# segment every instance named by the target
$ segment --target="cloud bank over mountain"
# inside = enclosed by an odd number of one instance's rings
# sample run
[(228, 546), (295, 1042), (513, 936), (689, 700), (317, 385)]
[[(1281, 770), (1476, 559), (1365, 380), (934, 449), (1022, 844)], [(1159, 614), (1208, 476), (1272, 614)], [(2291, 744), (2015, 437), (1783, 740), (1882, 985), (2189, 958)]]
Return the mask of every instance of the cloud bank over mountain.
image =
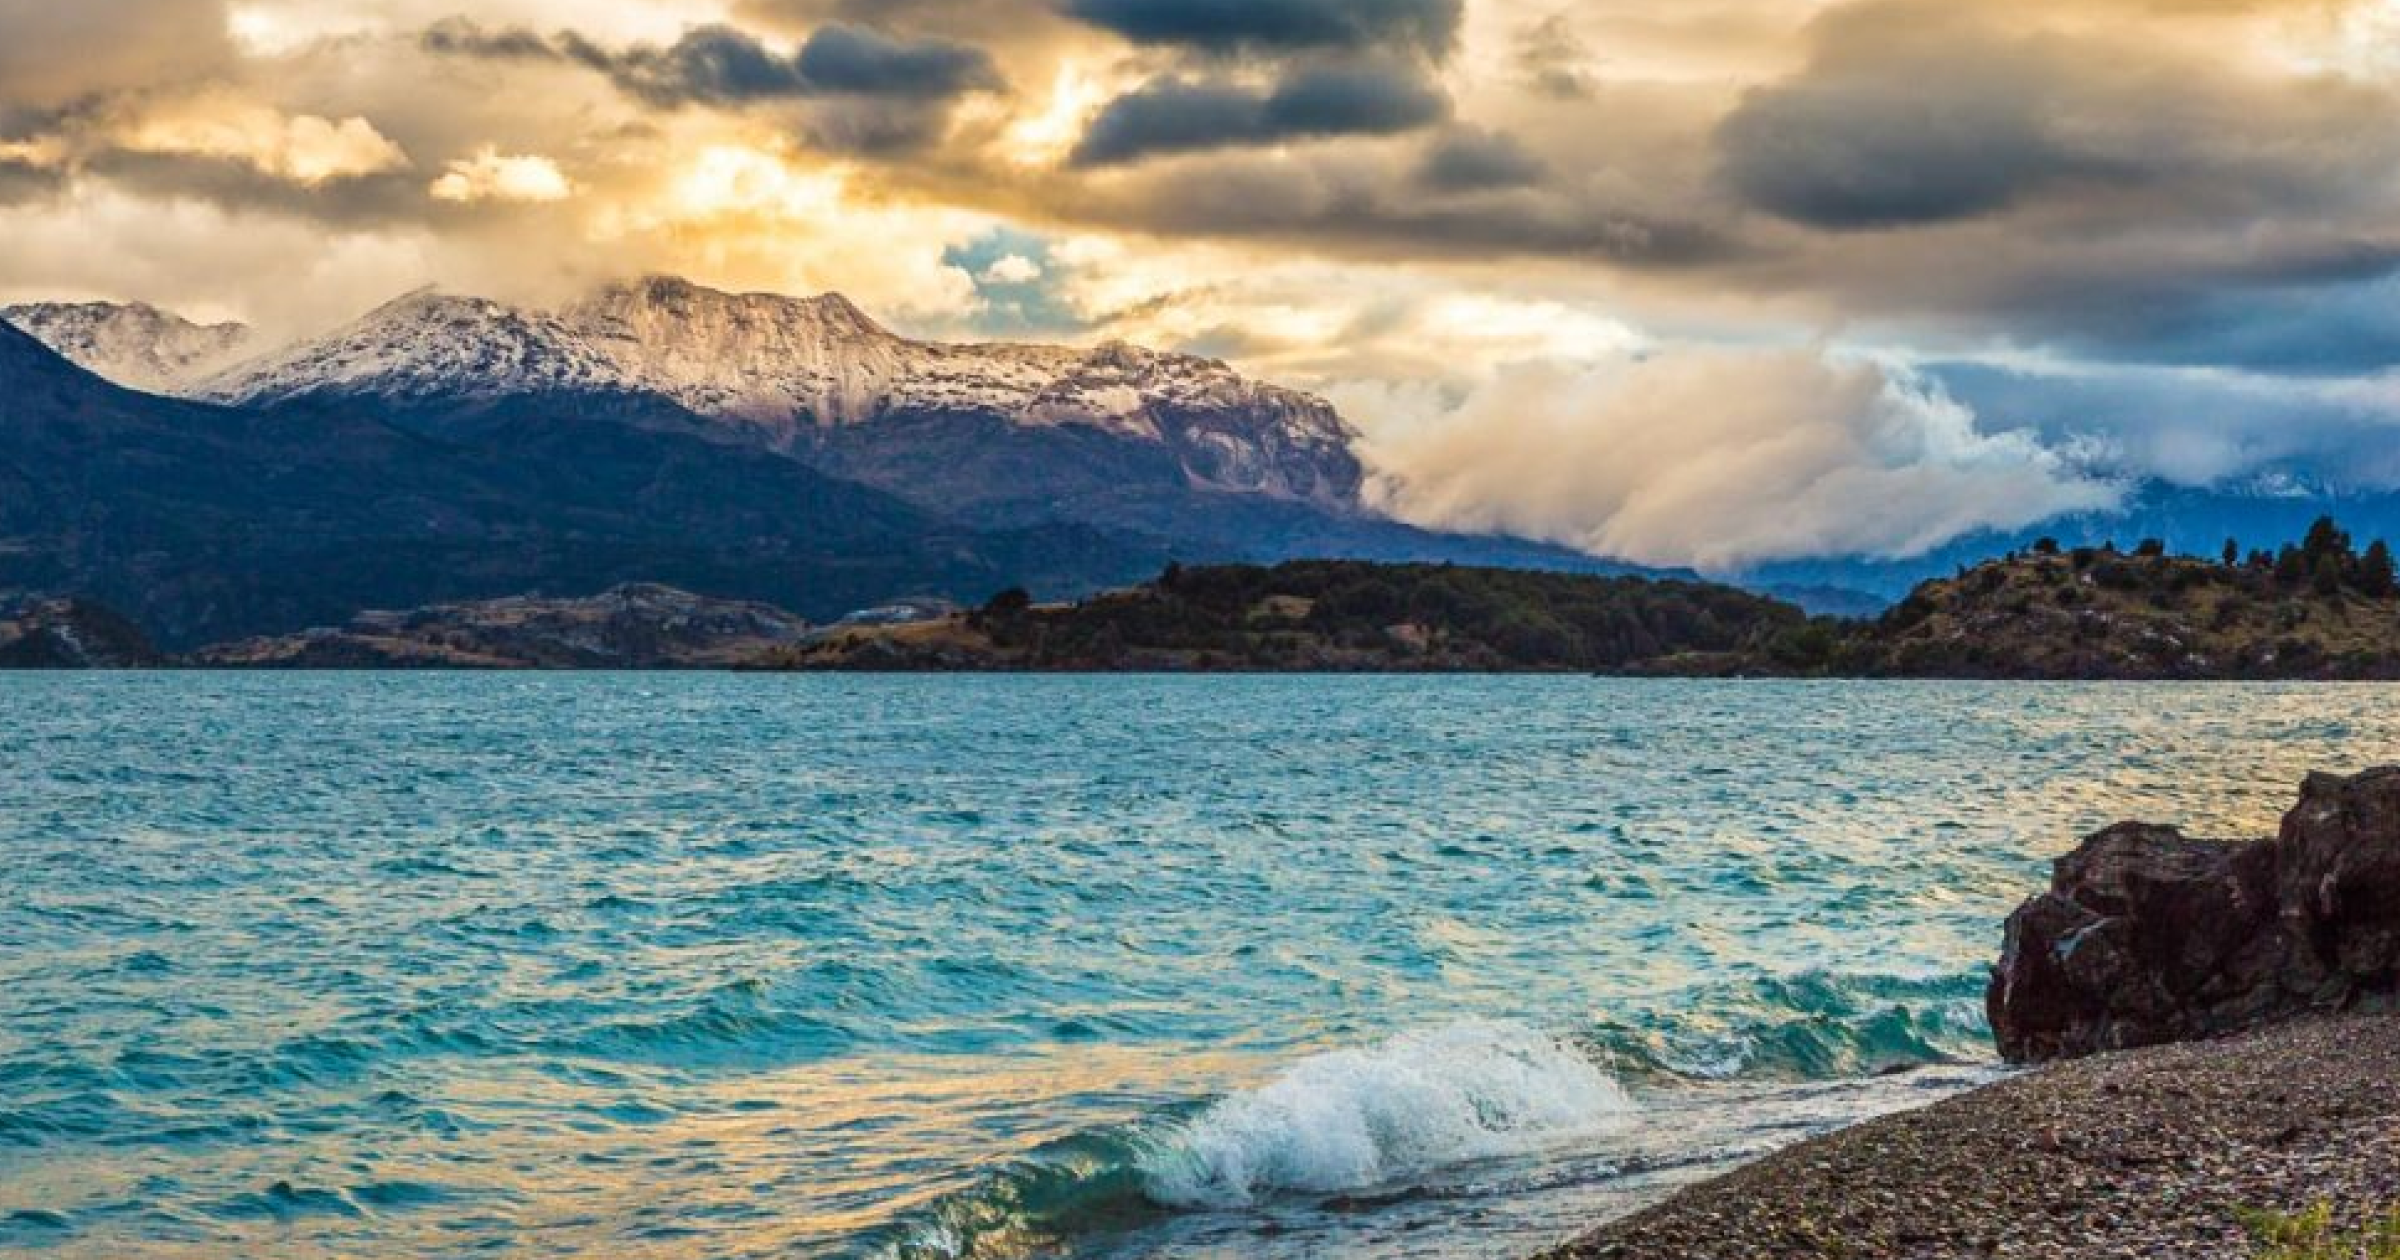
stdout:
[(2014, 529), (2058, 513), (2114, 506), (2120, 489), (2076, 472), (2027, 433), (1986, 434), (1968, 409), (1920, 379), (1869, 363), (1833, 361), (1812, 350), (1758, 351), (1686, 348), (1587, 365), (1525, 364), (1504, 370), (1445, 413), (1388, 426), (1369, 452), (1383, 505), (1406, 519), (1437, 528), (1512, 533), (1654, 564), (1727, 572), (1764, 562), (1825, 555), (1910, 557), (1977, 529)]

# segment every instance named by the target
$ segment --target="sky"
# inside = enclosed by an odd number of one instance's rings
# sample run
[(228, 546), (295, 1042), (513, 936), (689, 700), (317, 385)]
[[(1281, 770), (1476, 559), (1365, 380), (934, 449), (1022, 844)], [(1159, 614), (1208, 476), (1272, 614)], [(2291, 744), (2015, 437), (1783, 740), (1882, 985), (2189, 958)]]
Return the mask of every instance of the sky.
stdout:
[(0, 0), (0, 299), (143, 299), (196, 318), (247, 320), (275, 338), (319, 331), (422, 285), (545, 304), (624, 275), (663, 271), (727, 289), (846, 294), (902, 332), (946, 338), (1131, 341), (1209, 355), (1333, 399), (1361, 432), (1379, 503), (1429, 525), (1514, 530), (1640, 561), (1721, 569), (1817, 555), (1909, 556), (1966, 533), (2115, 504), (2135, 485), (2400, 487), (2400, 0), (475, 0)]

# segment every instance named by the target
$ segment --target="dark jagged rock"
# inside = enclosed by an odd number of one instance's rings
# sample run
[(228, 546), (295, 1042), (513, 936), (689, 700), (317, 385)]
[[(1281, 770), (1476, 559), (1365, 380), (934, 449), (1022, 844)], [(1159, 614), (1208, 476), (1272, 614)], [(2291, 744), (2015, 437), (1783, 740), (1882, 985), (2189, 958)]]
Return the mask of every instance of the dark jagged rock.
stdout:
[(2000, 1050), (2010, 1061), (2031, 1062), (2208, 1037), (2311, 1011), (2390, 1006), (2400, 991), (2400, 766), (2350, 776), (2310, 775), (2275, 839), (2243, 842), (2192, 840), (2170, 827), (2127, 823), (2101, 831), (2056, 865), (2051, 888), (2013, 914), (1986, 1002)]
[(113, 610), (84, 599), (40, 599), (0, 607), (0, 669), (148, 668), (163, 663), (160, 653), (138, 626)]

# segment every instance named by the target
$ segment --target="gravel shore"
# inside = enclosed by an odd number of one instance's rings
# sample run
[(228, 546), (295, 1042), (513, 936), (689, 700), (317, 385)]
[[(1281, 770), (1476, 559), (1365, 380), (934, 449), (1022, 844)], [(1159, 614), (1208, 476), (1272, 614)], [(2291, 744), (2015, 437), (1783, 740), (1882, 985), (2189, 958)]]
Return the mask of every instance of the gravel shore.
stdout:
[(1916, 1112), (1883, 1118), (1797, 1146), (1608, 1225), (1552, 1254), (1547, 1260), (1767, 1260), (1778, 1257), (1919, 1260), (1977, 1257), (2239, 1260), (2255, 1253), (2240, 1220), (2245, 1210), (2296, 1211), (2329, 1200), (2346, 1222), (2400, 1204), (2400, 1017), (2361, 1016), (2309, 1021), (2220, 1040), (2098, 1056), (2034, 1070)]

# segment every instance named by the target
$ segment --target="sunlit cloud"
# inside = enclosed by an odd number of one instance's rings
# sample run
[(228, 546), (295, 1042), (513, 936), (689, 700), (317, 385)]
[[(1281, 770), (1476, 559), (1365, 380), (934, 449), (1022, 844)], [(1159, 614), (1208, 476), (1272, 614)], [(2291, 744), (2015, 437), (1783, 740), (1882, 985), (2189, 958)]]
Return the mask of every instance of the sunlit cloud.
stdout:
[(572, 184), (552, 159), (538, 155), (507, 155), (488, 145), (471, 157), (452, 161), (447, 172), (433, 182), (428, 192), (437, 200), (458, 203), (497, 201), (536, 203), (561, 201), (572, 195)]
[[(610, 0), (606, 3), (587, 3), (580, 0), (481, 0), (466, 6), (455, 0), (239, 0), (228, 8), (227, 24), (232, 35), (249, 53), (278, 57), (325, 40), (405, 34), (465, 12), (492, 24), (526, 25), (539, 29), (573, 27), (600, 38), (632, 40), (670, 39), (690, 26), (725, 20), (728, 6), (715, 0)], [(181, 0), (198, 6), (207, 0)]]
[(310, 115), (286, 115), (218, 92), (150, 109), (136, 116), (115, 139), (117, 146), (134, 153), (220, 158), (244, 163), (265, 174), (305, 185), (407, 169), (411, 165), (408, 155), (363, 117), (332, 119)]
[(1045, 275), (1040, 265), (1021, 254), (1012, 254), (1003, 257), (992, 264), (982, 273), (982, 278), (992, 283), (1008, 285), (1030, 284), (1040, 280)]
[(1070, 59), (1059, 65), (1045, 100), (1036, 109), (1020, 114), (1006, 125), (1002, 152), (1008, 162), (1025, 168), (1060, 164), (1071, 154), (1096, 115), (1123, 84), (1113, 87), (1082, 63)]

